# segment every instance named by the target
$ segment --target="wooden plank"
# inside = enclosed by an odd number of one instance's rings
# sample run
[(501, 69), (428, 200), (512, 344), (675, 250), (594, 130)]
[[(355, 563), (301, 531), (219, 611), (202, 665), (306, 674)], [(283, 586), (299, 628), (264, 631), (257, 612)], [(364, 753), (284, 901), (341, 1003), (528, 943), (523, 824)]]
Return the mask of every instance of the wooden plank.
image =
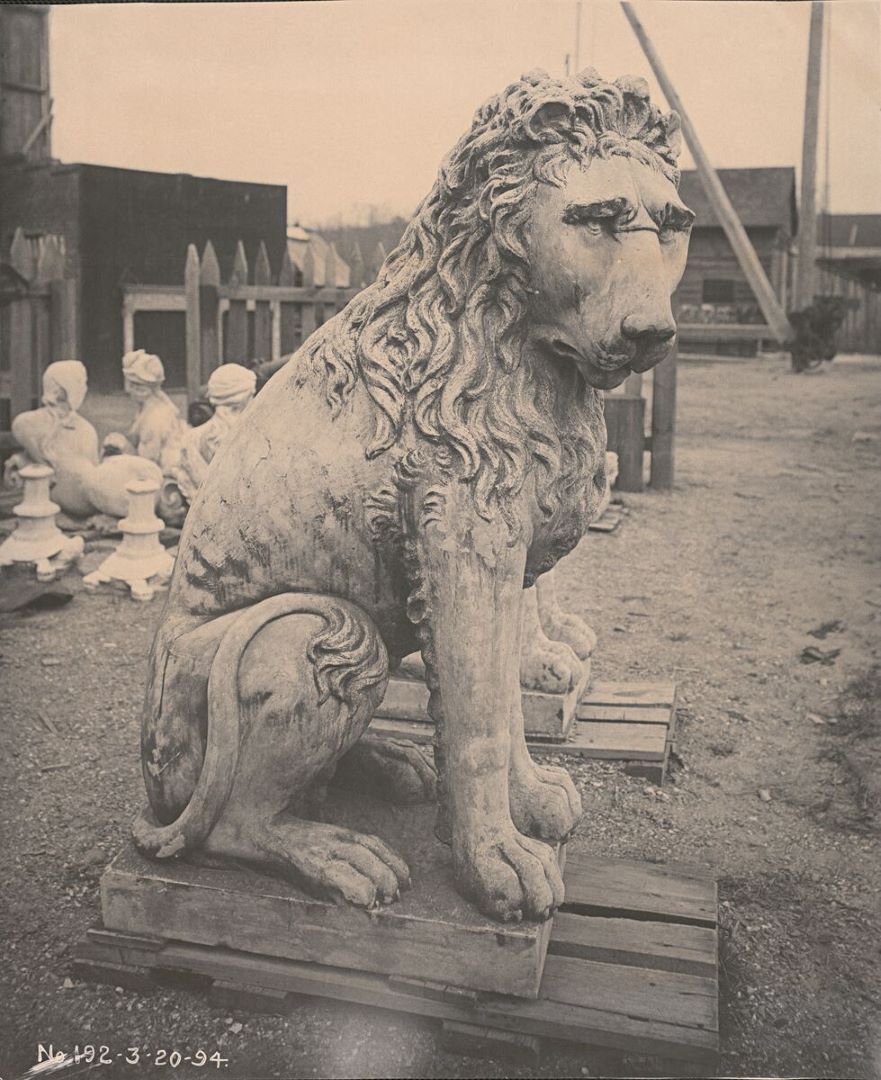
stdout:
[(714, 978), (716, 972), (718, 943), (716, 929), (708, 926), (587, 915), (561, 911), (555, 915), (548, 955), (560, 955), (634, 967), (646, 967), (661, 971), (671, 971)]
[(369, 728), (370, 733), (391, 738), (402, 739), (408, 739), (417, 743), (428, 743), (433, 742), (435, 729), (433, 724), (416, 721), (411, 721), (374, 716)]
[[(229, 310), (226, 319), (226, 330), (224, 336), (224, 354), (226, 361), (246, 365), (248, 361), (248, 324), (247, 301), (243, 299), (230, 299)], [(238, 241), (236, 249), (232, 273), (229, 283), (230, 288), (234, 290), (241, 285), (246, 285), (248, 281), (248, 265), (242, 241)]]
[(654, 707), (634, 706), (600, 705), (587, 705), (582, 701), (578, 708), (577, 716), (580, 721), (611, 722), (622, 722), (654, 724), (669, 726), (671, 718), (671, 710), (669, 706)]
[(608, 433), (608, 449), (618, 454), (619, 472), (616, 484), (618, 490), (628, 492), (643, 491), (644, 483), (643, 477), (645, 400), (641, 397), (631, 397), (620, 394), (606, 397), (604, 408)]
[(526, 1065), (537, 1066), (540, 1061), (541, 1044), (537, 1036), (502, 1030), (485, 1025), (477, 1025), (449, 1020), (443, 1022), (439, 1047), (445, 1052), (470, 1056), (487, 1057), (515, 1062), (521, 1066)]
[[(267, 299), (260, 299), (255, 302), (253, 361), (257, 362), (271, 360), (273, 356), (271, 300)], [(271, 271), (265, 243), (261, 240), (254, 268), (254, 286), (266, 286), (271, 284)]]
[(6, 308), (9, 325), (9, 367), (11, 378), (10, 408), (13, 418), (20, 412), (30, 410), (33, 406), (33, 395), (32, 391), (34, 356), (33, 349), (31, 300), (27, 298), (13, 299)]
[(679, 324), (677, 331), (677, 337), (679, 341), (708, 340), (770, 340), (775, 339), (775, 334), (771, 327), (765, 324), (732, 324), (710, 323), (695, 323), (693, 324)]
[(542, 983), (542, 1002), (570, 1005), (685, 1026), (695, 1026), (711, 1032), (718, 1029), (717, 988), (714, 979), (690, 974), (622, 966), (563, 956), (548, 956)]
[(33, 246), (27, 239), (21, 226), (17, 226), (14, 232), (9, 251), (8, 261), (10, 266), (23, 278), (28, 282), (34, 277), (36, 270), (36, 263)]
[(576, 720), (571, 733), (564, 744), (555, 744), (569, 752), (578, 752), (594, 758), (622, 760), (662, 761), (665, 756), (667, 732), (666, 725), (605, 722)]
[[(208, 946), (169, 941), (157, 947), (155, 938), (139, 938), (113, 931), (92, 930), (74, 954), (75, 972), (119, 984), (121, 973), (132, 967), (149, 988), (153, 979), (167, 983), (174, 972), (187, 979), (212, 979), (221, 993), (239, 994), (238, 1007), (249, 1008), (248, 990), (272, 1011), (284, 1011), (289, 994), (309, 994), (438, 1019), (474, 1038), (473, 1048), (505, 1031), (521, 1036), (558, 1038), (583, 1044), (712, 1064), (718, 1048), (715, 882), (692, 868), (571, 854), (564, 872), (568, 903), (556, 919), (539, 999), (516, 999), (496, 993), (463, 993), (416, 978), (387, 978), (378, 974)], [(612, 915), (575, 915), (569, 910), (568, 897), (597, 910), (617, 904)]]
[[(585, 671), (583, 680), (564, 695), (527, 690), (521, 692), (525, 728), (527, 735), (550, 738), (564, 738), (570, 730), (575, 717), (587, 672)], [(394, 676), (390, 680), (383, 700), (375, 714), (376, 718), (433, 725), (428, 712), (429, 690), (422, 679)]]
[(674, 464), (677, 364), (678, 347), (675, 343), (670, 354), (654, 368), (651, 417), (652, 445), (649, 487), (657, 491), (672, 491), (674, 482)]
[(675, 701), (676, 693), (675, 683), (671, 681), (643, 682), (621, 682), (606, 680), (597, 680), (590, 688), (587, 694), (582, 697), (582, 704), (608, 704), (651, 707), (660, 706), (672, 707)]
[(582, 909), (635, 918), (648, 917), (656, 920), (685, 922), (715, 927), (717, 918), (717, 893), (715, 881), (695, 871), (661, 864), (647, 864), (590, 856), (570, 859), (565, 875), (566, 887), (565, 911)]
[(718, 1050), (718, 1031), (690, 1024), (677, 1024), (663, 1017), (663, 994), (657, 994), (659, 1018), (610, 1010), (541, 999), (515, 1001), (491, 994), (474, 1006), (404, 992), (391, 988), (387, 979), (377, 975), (270, 957), (261, 957), (222, 948), (170, 943), (159, 953), (143, 953), (143, 966), (157, 970), (174, 970), (295, 994), (322, 997), (437, 1019), (484, 1025), (499, 1029), (577, 1042), (589, 1046), (605, 1046), (637, 1053), (666, 1055), (687, 1060), (712, 1061)]
[(205, 246), (200, 266), (199, 305), (200, 309), (199, 318), (201, 333), (199, 386), (206, 383), (211, 373), (220, 363), (219, 311), (220, 305), (219, 287), (220, 281), (220, 269), (212, 243), (208, 241)]
[(428, 713), (429, 690), (424, 681), (393, 676), (389, 681), (383, 701), (377, 708), (375, 716), (383, 718), (430, 724), (431, 720)]
[(200, 263), (197, 247), (193, 244), (188, 245), (184, 274), (185, 324), (186, 346), (186, 383), (189, 402), (195, 401), (200, 396), (201, 382), (201, 334), (200, 311)]
[[(481, 915), (454, 891), (448, 853), (438, 842), (427, 847), (420, 841), (421, 861), (409, 860), (415, 886), (393, 904), (373, 911), (311, 898), (291, 884), (246, 871), (208, 870), (180, 862), (172, 863), (146, 860), (129, 847), (112, 863), (101, 879), (102, 917), (105, 928), (132, 934), (163, 937), (203, 946), (227, 946), (236, 950), (370, 972), (419, 978), (429, 971), (434, 979), (472, 989), (497, 990), (520, 997), (537, 996), (551, 924), (524, 923), (502, 925)], [(394, 848), (408, 854), (400, 838), (383, 835)]]
[[(309, 338), (316, 328), (317, 322), (317, 315), (316, 306), (320, 301), (315, 299), (303, 303), (300, 310), (301, 342), (305, 342)], [(303, 261), (303, 285), (307, 288), (315, 286), (315, 259), (313, 247), (310, 241), (306, 250)]]

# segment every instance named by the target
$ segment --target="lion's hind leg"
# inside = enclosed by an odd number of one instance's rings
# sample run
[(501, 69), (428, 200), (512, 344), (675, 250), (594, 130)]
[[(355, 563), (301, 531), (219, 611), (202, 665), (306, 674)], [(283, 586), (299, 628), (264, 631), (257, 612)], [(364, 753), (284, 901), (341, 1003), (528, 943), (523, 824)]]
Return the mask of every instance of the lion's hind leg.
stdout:
[[(241, 724), (238, 764), (230, 797), (202, 849), (211, 860), (243, 862), (294, 881), (313, 894), (347, 900), (366, 907), (393, 900), (409, 883), (408, 867), (380, 839), (307, 819), (312, 789), (364, 732), (385, 689), (388, 665), (384, 645), (371, 619), (356, 606), (331, 597), (292, 597), (278, 615), (259, 625), (259, 614), (250, 616), (259, 627), (244, 650), (234, 679), (221, 672), (225, 693), (236, 693)], [(209, 688), (209, 726), (212, 713), (212, 696)]]
[(437, 794), (437, 773), (432, 759), (419, 745), (407, 739), (389, 739), (367, 734), (344, 755), (337, 766), (334, 784), (349, 790), (357, 790), (397, 805), (411, 805), (435, 801)]

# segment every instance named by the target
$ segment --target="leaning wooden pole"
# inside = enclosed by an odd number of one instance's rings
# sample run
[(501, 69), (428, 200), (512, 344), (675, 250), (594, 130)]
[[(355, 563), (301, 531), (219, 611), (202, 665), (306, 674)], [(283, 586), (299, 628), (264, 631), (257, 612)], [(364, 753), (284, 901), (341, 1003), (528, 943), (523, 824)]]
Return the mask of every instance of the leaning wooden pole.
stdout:
[(824, 7), (822, 0), (814, 0), (811, 5), (811, 13), (806, 82), (804, 127), (801, 178), (801, 193), (798, 238), (798, 260), (794, 306), (796, 310), (803, 309), (813, 302), (815, 291), (816, 267), (816, 192), (819, 106), (821, 79)]
[(794, 332), (775, 294), (772, 286), (717, 174), (704, 151), (684, 106), (645, 30), (628, 0), (622, 0), (621, 6), (634, 31), (670, 106), (679, 113), (683, 132), (708, 198), (734, 251), (743, 272), (758, 302), (767, 323), (775, 337), (782, 344), (794, 337)]

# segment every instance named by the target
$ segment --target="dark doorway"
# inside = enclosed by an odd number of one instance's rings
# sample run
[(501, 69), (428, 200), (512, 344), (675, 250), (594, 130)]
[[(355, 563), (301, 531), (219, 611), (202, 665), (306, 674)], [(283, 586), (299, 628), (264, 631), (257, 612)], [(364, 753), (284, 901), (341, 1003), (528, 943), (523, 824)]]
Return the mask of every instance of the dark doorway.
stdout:
[(184, 312), (144, 311), (134, 313), (134, 343), (136, 349), (144, 349), (159, 356), (165, 368), (167, 388), (181, 389), (186, 387), (186, 316)]

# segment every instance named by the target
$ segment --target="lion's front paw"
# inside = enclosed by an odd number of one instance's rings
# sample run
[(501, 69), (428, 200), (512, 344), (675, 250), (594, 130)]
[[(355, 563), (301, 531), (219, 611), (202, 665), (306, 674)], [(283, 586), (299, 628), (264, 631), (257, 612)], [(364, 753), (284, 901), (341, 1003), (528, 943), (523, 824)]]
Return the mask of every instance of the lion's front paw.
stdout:
[(547, 693), (567, 694), (581, 677), (581, 662), (571, 647), (560, 641), (551, 641), (544, 638), (535, 638), (525, 643), (521, 654), (520, 671), (520, 680), (522, 688)]
[(548, 622), (543, 625), (543, 629), (549, 638), (567, 644), (583, 662), (595, 652), (597, 642), (596, 632), (579, 616), (568, 612), (556, 611)]
[(552, 843), (562, 842), (570, 835), (580, 821), (583, 810), (580, 796), (568, 772), (562, 768), (536, 765), (531, 762), (527, 768), (512, 773), (509, 778), (509, 799), (512, 819), (515, 825), (522, 833)]
[(562, 878), (555, 854), (547, 845), (518, 833), (512, 824), (486, 833), (476, 843), (470, 842), (454, 856), (457, 883), (463, 894), (471, 898), (484, 914), (504, 922), (515, 922), (525, 919), (546, 921), (563, 901), (564, 891)]

